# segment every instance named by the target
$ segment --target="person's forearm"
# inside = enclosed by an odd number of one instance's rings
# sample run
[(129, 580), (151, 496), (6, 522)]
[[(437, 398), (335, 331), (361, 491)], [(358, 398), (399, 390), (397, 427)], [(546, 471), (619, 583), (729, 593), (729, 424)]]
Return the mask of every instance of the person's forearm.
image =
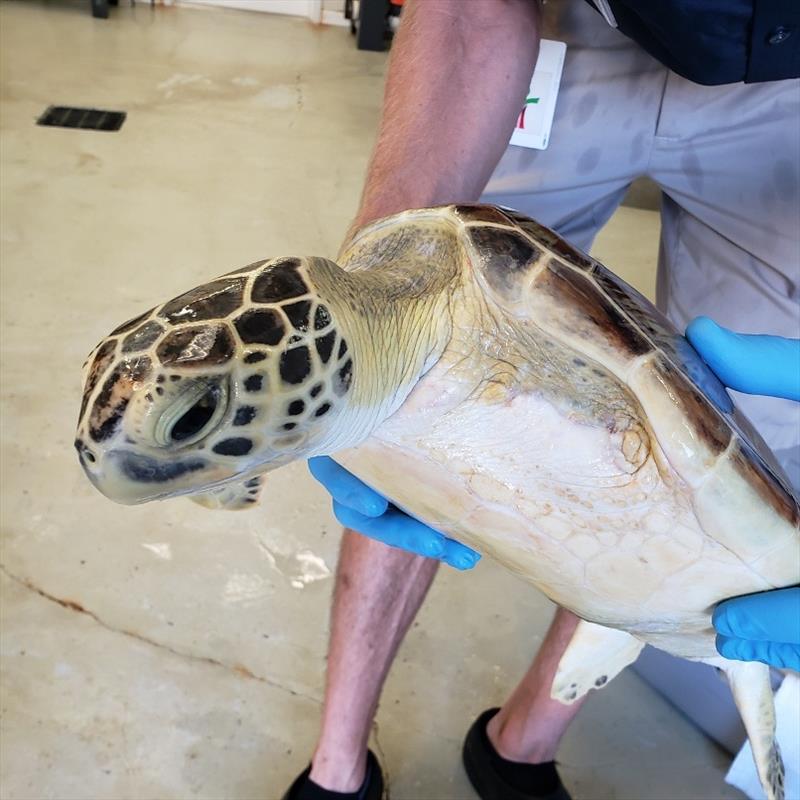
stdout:
[(410, 208), (453, 202), (469, 202), (478, 198), (507, 145), (526, 94), (539, 50), (539, 0), (409, 0), (404, 7), (402, 23), (395, 40), (388, 71), (381, 123), (355, 225)]

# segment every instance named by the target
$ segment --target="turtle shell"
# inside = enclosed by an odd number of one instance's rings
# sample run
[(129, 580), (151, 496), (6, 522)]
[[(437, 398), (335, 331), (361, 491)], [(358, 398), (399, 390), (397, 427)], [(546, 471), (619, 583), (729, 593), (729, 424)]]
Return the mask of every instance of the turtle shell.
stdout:
[(695, 509), (706, 531), (746, 556), (748, 537), (759, 543), (770, 532), (750, 533), (742, 526), (754, 501), (770, 504), (777, 517), (798, 525), (798, 503), (766, 443), (734, 404), (725, 389), (680, 331), (644, 296), (590, 256), (576, 248), (552, 230), (511, 209), (477, 205), (459, 205), (451, 209), (463, 227), (470, 248), (477, 256), (483, 277), (495, 299), (511, 311), (611, 371), (630, 388), (640, 402), (651, 427), (674, 471), (694, 489)]

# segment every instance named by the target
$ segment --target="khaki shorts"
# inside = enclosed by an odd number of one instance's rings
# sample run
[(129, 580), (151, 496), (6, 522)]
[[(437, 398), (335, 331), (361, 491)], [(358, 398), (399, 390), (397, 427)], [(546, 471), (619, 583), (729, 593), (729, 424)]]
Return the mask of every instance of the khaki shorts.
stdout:
[[(612, 215), (633, 179), (647, 175), (664, 190), (656, 302), (680, 328), (702, 313), (735, 330), (800, 337), (800, 80), (704, 87), (677, 76), (611, 27), (582, 0), (545, 4), (545, 37), (567, 42), (566, 60), (549, 147), (544, 152), (510, 145), (489, 182), (483, 200), (519, 209), (555, 229), (586, 251), (597, 232)], [(734, 394), (737, 402), (771, 446), (795, 485), (800, 487), (800, 405), (789, 401)]]

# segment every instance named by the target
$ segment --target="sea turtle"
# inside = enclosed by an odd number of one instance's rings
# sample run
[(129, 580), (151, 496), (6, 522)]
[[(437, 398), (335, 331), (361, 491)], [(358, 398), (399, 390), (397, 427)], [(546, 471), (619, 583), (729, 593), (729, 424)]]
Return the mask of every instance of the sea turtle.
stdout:
[(800, 582), (798, 505), (764, 443), (734, 407), (727, 393), (672, 324), (631, 287), (547, 228), (514, 211), (480, 204), (412, 210), (372, 223), (349, 237), (337, 264), (323, 258), (284, 258), (256, 262), (202, 285), (120, 326), (99, 344), (88, 360), (76, 446), (86, 473), (101, 493), (126, 504), (189, 494), (208, 506), (241, 508), (256, 502), (263, 473), (296, 459), (328, 453), (402, 508), (469, 546), (489, 554), (583, 619), (561, 661), (551, 693), (566, 704), (615, 677), (648, 643), (678, 656), (713, 664), (726, 672), (749, 735), (762, 783), (770, 799), (782, 796), (782, 765), (774, 737), (774, 713), (767, 666), (721, 659), (716, 653), (710, 612), (721, 599)]

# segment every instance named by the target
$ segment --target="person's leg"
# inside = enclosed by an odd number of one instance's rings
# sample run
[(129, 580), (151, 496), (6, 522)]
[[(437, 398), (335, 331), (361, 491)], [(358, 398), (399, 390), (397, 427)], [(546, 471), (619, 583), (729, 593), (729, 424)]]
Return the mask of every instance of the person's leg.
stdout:
[(561, 738), (582, 705), (584, 698), (570, 705), (565, 705), (550, 698), (550, 690), (559, 661), (571, 639), (579, 620), (576, 616), (563, 609), (558, 609), (552, 623), (532, 665), (498, 713), (487, 723), (487, 735), (498, 754), (507, 760), (528, 763), (541, 763), (553, 761)]
[(320, 736), (312, 761), (311, 780), (326, 789), (341, 792), (357, 791), (364, 779), (368, 737), (384, 680), (398, 648), (424, 598), (437, 570), (438, 561), (419, 557), (372, 540), (352, 531), (345, 531), (341, 546), (334, 593), (325, 695)]
[[(581, 249), (588, 251), (597, 233), (616, 210), (632, 180), (646, 172), (668, 70), (610, 27), (586, 3), (545, 6), (546, 37), (567, 41), (565, 68), (549, 146), (545, 152), (510, 146), (489, 183), (482, 200), (515, 208), (551, 227)], [(537, 764), (553, 761), (561, 738), (583, 704), (583, 700), (567, 706), (550, 698), (551, 685), (559, 662), (579, 620), (567, 610), (558, 609), (532, 665), (498, 713), (487, 723), (487, 737), (499, 755), (510, 761)]]
[[(547, 151), (528, 151), (510, 147), (495, 173), (483, 201), (510, 204), (555, 228), (587, 250), (593, 237), (619, 203), (630, 181), (644, 170), (664, 82), (664, 69), (615, 31), (582, 2), (564, 4), (560, 19), (550, 19), (546, 36), (566, 39), (569, 47), (557, 112), (557, 127)], [(435, 574), (437, 562), (406, 554), (349, 532), (343, 541), (336, 581), (322, 728), (312, 763), (311, 780), (332, 791), (354, 791), (363, 781), (367, 739), (382, 685), (397, 649), (417, 611)], [(534, 665), (504, 709), (503, 719), (508, 720), (506, 742), (509, 751), (522, 749), (524, 742), (539, 739), (533, 754), (552, 752), (578, 706), (563, 708), (549, 700), (549, 673), (555, 670), (574, 623), (566, 612), (559, 614)], [(511, 736), (527, 718), (527, 731), (515, 745)], [(630, 107), (630, 117), (621, 112)]]
[[(800, 337), (800, 83), (797, 79), (763, 84), (703, 87), (672, 75), (666, 89), (651, 164), (651, 175), (664, 189), (657, 303), (681, 329), (697, 315), (709, 315), (721, 324), (741, 332)], [(734, 394), (735, 400), (790, 473), (793, 484), (800, 484), (797, 454), (800, 443), (800, 407), (791, 401)]]

